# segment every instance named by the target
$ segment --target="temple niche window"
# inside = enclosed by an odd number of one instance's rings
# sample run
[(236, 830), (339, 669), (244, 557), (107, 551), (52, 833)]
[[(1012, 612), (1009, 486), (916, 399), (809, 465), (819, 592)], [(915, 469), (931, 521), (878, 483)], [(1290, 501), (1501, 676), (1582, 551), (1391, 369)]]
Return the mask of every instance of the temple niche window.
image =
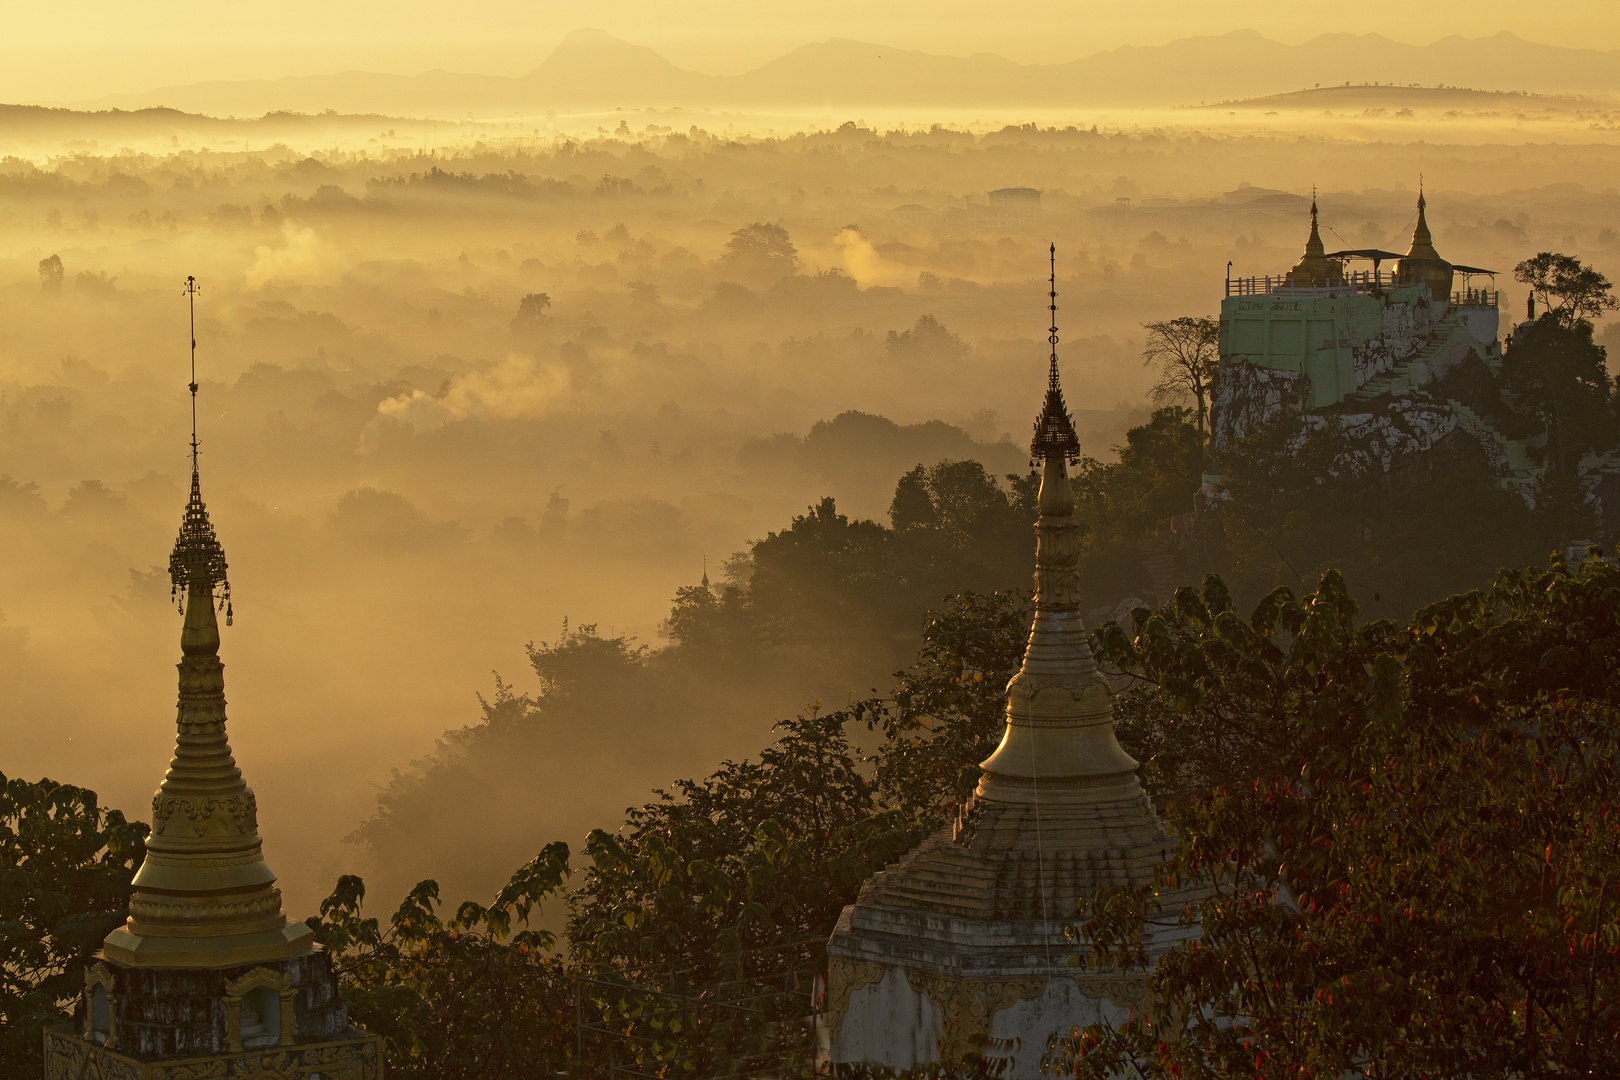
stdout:
[(116, 999), (114, 995), (114, 979), (110, 970), (104, 963), (99, 963), (86, 970), (84, 998), (85, 1007), (84, 1024), (85, 1037), (110, 1049), (117, 1046), (116, 1013)]
[(98, 985), (92, 989), (90, 999), (90, 1032), (92, 1038), (101, 1043), (105, 1043), (110, 1032), (110, 1013), (108, 995), (104, 987)]
[(280, 1038), (280, 1004), (279, 995), (268, 987), (261, 986), (249, 991), (241, 1001), (241, 1035), (244, 1047), (256, 1047), (260, 1045), (271, 1045)]
[(254, 969), (226, 986), (227, 1026), (227, 1046), (231, 1052), (290, 1045), (295, 1034), (293, 1011), (293, 991), (289, 975), (261, 967)]

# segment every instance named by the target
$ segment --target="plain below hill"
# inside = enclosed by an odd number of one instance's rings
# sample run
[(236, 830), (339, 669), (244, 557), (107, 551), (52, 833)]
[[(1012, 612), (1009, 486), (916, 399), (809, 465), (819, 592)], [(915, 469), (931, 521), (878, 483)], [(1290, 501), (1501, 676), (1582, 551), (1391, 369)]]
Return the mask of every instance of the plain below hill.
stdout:
[(397, 132), (401, 137), (447, 132), (456, 126), (444, 121), (407, 119), (376, 114), (363, 114), (270, 112), (251, 119), (222, 118), (163, 107), (87, 111), (39, 106), (0, 104), (0, 139), (11, 149), (26, 148), (32, 144), (59, 144), (65, 141), (125, 143), (175, 139), (249, 139), (266, 146), (280, 140), (318, 141)]
[(110, 97), (87, 105), (128, 109), (158, 105), (215, 114), (256, 115), (277, 110), (393, 113), (451, 119), (541, 114), (551, 110), (647, 107), (835, 108), (895, 105), (955, 109), (1167, 106), (1263, 96), (1292, 87), (1348, 83), (1454, 84), (1549, 94), (1603, 94), (1620, 92), (1620, 51), (1563, 48), (1533, 43), (1504, 32), (1488, 38), (1450, 37), (1419, 47), (1376, 35), (1324, 35), (1296, 46), (1275, 42), (1252, 30), (1188, 38), (1160, 46), (1119, 48), (1061, 64), (1023, 65), (989, 53), (957, 58), (840, 39), (806, 45), (740, 76), (715, 76), (681, 69), (651, 49), (631, 44), (598, 30), (573, 31), (536, 69), (521, 77), (470, 75), (439, 71), (410, 76), (358, 72), (258, 81), (216, 81)]

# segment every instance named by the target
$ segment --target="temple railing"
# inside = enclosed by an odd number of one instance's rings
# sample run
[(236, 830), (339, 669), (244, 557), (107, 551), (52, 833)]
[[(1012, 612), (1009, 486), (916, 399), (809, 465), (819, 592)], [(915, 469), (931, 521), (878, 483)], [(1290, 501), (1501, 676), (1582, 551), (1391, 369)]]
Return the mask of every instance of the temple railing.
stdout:
[(1287, 275), (1272, 275), (1231, 278), (1226, 279), (1226, 297), (1271, 295), (1298, 297), (1332, 297), (1379, 291), (1395, 284), (1394, 275), (1384, 276), (1379, 268), (1372, 271), (1353, 271), (1344, 274), (1340, 283), (1324, 286), (1296, 286), (1289, 284)]
[[(1228, 278), (1226, 284), (1226, 297), (1265, 296), (1308, 298), (1334, 297), (1376, 292), (1396, 285), (1394, 275), (1386, 276), (1377, 270), (1370, 272), (1361, 271), (1344, 274), (1342, 283), (1325, 286), (1294, 286), (1289, 284), (1287, 275)], [(1451, 306), (1462, 308), (1495, 308), (1499, 306), (1499, 292), (1491, 289), (1466, 289), (1451, 293)]]

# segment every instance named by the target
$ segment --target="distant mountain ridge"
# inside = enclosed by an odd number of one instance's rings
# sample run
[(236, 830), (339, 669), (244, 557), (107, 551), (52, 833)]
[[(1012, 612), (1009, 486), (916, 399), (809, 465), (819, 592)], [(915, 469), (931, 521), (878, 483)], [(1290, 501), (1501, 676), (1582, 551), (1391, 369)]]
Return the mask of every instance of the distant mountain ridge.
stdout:
[(1562, 95), (1452, 87), (1412, 87), (1400, 85), (1364, 84), (1326, 86), (1252, 98), (1214, 102), (1194, 108), (1205, 110), (1293, 110), (1302, 111), (1406, 108), (1447, 109), (1464, 109), (1476, 112), (1531, 109), (1586, 110), (1597, 104), (1607, 108), (1620, 104), (1612, 100), (1587, 96)]
[(941, 108), (1167, 106), (1271, 95), (1318, 85), (1384, 82), (1550, 93), (1609, 94), (1620, 92), (1620, 50), (1573, 49), (1532, 43), (1506, 32), (1483, 38), (1449, 37), (1425, 46), (1403, 44), (1378, 35), (1327, 34), (1295, 46), (1272, 41), (1252, 30), (1183, 39), (1160, 46), (1118, 48), (1066, 63), (1025, 65), (988, 53), (956, 58), (839, 39), (805, 45), (739, 76), (715, 76), (681, 69), (656, 52), (597, 30), (573, 31), (535, 70), (521, 77), (470, 75), (434, 70), (413, 77), (360, 72), (254, 81), (215, 81), (102, 98), (79, 106), (128, 109), (161, 106), (215, 114), (255, 115), (278, 110), (384, 113), (445, 118), (539, 113), (547, 110), (661, 106), (779, 108), (918, 106)]

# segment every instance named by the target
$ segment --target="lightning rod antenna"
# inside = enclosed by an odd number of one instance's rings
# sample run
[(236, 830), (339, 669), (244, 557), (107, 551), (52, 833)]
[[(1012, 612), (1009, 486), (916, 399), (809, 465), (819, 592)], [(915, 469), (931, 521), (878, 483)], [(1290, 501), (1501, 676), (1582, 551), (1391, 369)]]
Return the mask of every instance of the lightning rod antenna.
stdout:
[(195, 333), (195, 297), (199, 288), (196, 278), (188, 275), (185, 284), (184, 292), (188, 298), (190, 333), (190, 364), (191, 376), (188, 387), (191, 398), (191, 455), (194, 474), (198, 471), (197, 402), (198, 385), (196, 374), (196, 357), (197, 343)]
[(1055, 257), (1055, 242), (1049, 242), (1050, 271), (1049, 284), (1049, 308), (1051, 319), (1051, 324), (1049, 328), (1049, 342), (1051, 346), (1051, 377), (1055, 384), (1057, 368), (1056, 346), (1059, 340), (1057, 331), (1056, 320)]

